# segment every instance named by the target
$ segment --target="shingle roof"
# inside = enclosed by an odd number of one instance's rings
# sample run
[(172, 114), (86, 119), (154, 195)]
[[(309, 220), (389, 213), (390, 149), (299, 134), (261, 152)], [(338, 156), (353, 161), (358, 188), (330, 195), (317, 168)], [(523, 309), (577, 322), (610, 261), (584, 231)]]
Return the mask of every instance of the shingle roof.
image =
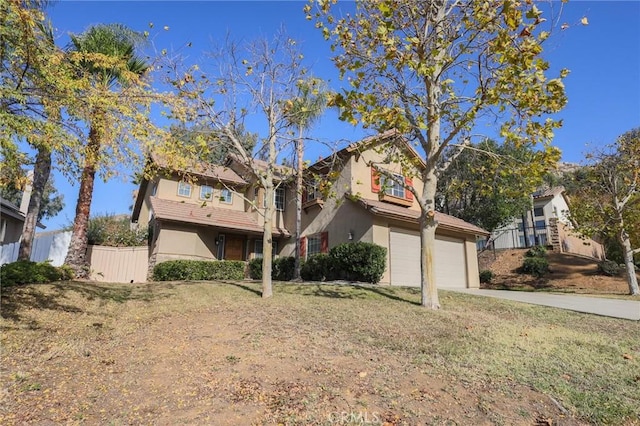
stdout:
[[(162, 199), (155, 197), (150, 197), (152, 208), (156, 219), (211, 226), (232, 230), (238, 230), (248, 232), (261, 234), (264, 228), (259, 224), (251, 213), (227, 209), (218, 208), (196, 204)], [(274, 226), (273, 234), (288, 237), (291, 235), (289, 231), (283, 228), (278, 228)]]
[(550, 188), (537, 191), (533, 194), (534, 199), (538, 199), (542, 198), (551, 197), (562, 194), (564, 192), (565, 188), (562, 186), (558, 186), (556, 187)]
[[(369, 211), (375, 214), (401, 220), (417, 223), (419, 220), (421, 212), (390, 204), (381, 201), (359, 198), (356, 202)], [(461, 231), (478, 235), (489, 235), (491, 234), (487, 231), (463, 220), (440, 212), (436, 212), (435, 217), (439, 227), (448, 228), (454, 230)]]
[(176, 172), (183, 172), (208, 178), (218, 179), (219, 180), (234, 184), (247, 184), (247, 182), (234, 171), (230, 168), (225, 166), (208, 163), (201, 161), (195, 161), (187, 167), (182, 170), (177, 170), (166, 162), (164, 159), (157, 155), (152, 155), (152, 161), (160, 167)]

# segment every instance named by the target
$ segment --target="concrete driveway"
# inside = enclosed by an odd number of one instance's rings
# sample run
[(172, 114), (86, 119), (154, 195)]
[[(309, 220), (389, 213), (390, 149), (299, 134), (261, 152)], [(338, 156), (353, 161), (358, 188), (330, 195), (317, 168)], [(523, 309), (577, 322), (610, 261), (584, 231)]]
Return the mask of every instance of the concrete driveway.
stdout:
[(491, 297), (521, 302), (558, 308), (610, 317), (640, 321), (640, 301), (613, 299), (549, 293), (499, 290), (473, 289), (444, 289), (473, 295)]

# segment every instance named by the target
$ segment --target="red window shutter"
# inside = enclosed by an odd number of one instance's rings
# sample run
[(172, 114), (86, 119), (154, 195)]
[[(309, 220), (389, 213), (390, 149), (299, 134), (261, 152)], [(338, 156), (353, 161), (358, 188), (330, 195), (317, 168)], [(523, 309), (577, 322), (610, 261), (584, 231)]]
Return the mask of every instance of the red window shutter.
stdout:
[(376, 193), (380, 192), (380, 174), (376, 171), (374, 167), (371, 167), (371, 188), (372, 192)]
[(301, 259), (305, 259), (306, 257), (306, 250), (307, 246), (306, 245), (307, 241), (306, 237), (301, 237), (300, 240), (300, 257)]
[[(413, 193), (412, 193), (407, 189), (405, 187), (405, 196), (407, 200), (413, 200)], [(412, 178), (408, 177), (405, 177), (405, 185), (408, 186), (413, 186)]]
[(328, 232), (322, 232), (321, 235), (321, 253), (328, 253)]

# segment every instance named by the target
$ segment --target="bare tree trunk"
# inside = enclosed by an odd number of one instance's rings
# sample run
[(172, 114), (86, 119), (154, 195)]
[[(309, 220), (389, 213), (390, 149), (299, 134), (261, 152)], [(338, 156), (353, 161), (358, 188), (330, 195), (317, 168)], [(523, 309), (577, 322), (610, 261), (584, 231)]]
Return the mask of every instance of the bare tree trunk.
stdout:
[(421, 215), (420, 226), (421, 256), (421, 306), (433, 309), (439, 309), (440, 307), (435, 276), (435, 264), (434, 260), (435, 248), (435, 234), (437, 226), (435, 219), (435, 213), (434, 204), (436, 189), (436, 178), (434, 172), (427, 172), (425, 175), (425, 184), (423, 192), (423, 198), (426, 202), (427, 210)]
[(50, 148), (43, 146), (39, 146), (34, 168), (32, 189), (24, 224), (21, 241), (19, 249), (18, 260), (30, 260), (31, 252), (42, 201), (43, 194), (50, 175), (52, 162)]
[(303, 182), (303, 150), (304, 152), (302, 136), (302, 131), (300, 128), (300, 133), (296, 145), (297, 164), (296, 185), (296, 218), (295, 241), (295, 254), (294, 273), (293, 280), (301, 280), (300, 272), (301, 266), (300, 249), (301, 226), (302, 204)]
[(97, 160), (100, 148), (100, 133), (97, 126), (92, 126), (89, 135), (89, 141), (85, 151), (85, 165), (82, 172), (79, 193), (76, 208), (76, 213), (74, 221), (69, 249), (64, 263), (68, 265), (74, 270), (76, 278), (81, 278), (85, 279), (89, 277), (89, 265), (86, 256), (88, 241), (88, 228), (90, 216), (90, 210), (94, 186)]
[(264, 222), (263, 245), (262, 286), (262, 298), (267, 298), (272, 297), (272, 272), (273, 250), (272, 240), (273, 236), (273, 219), (275, 208), (273, 169), (276, 159), (275, 129), (274, 128), (275, 119), (270, 116), (270, 135), (268, 143), (268, 163), (266, 169), (266, 175), (264, 180), (265, 194), (265, 209)]
[(623, 231), (619, 235), (619, 241), (622, 247), (623, 251), (623, 257), (627, 276), (627, 280), (629, 288), (629, 295), (639, 295), (640, 293), (635, 267), (633, 260), (633, 252), (628, 234)]

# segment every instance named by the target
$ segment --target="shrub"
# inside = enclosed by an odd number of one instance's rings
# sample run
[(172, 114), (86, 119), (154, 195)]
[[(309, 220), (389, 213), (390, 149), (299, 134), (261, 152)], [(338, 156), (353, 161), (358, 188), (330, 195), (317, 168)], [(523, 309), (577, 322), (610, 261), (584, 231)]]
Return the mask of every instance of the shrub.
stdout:
[(251, 260), (250, 260), (248, 264), (249, 276), (252, 279), (261, 280), (262, 278), (262, 263), (263, 259), (261, 258), (255, 258)]
[(245, 263), (241, 261), (208, 261), (186, 260), (174, 260), (160, 263), (154, 267), (153, 275), (154, 281), (193, 280), (240, 280), (244, 278), (245, 268)]
[(69, 268), (59, 268), (54, 266), (47, 262), (18, 261), (11, 263), (5, 264), (0, 267), (0, 284), (3, 286), (37, 283), (47, 283), (64, 279), (69, 279), (73, 277), (73, 271), (69, 276)]
[(149, 231), (147, 227), (131, 229), (131, 224), (128, 217), (119, 217), (111, 215), (105, 215), (103, 216), (97, 216), (90, 219), (87, 231), (88, 243), (92, 245), (100, 245), (118, 247), (128, 247), (143, 246), (148, 244), (149, 235)]
[(344, 243), (332, 248), (329, 253), (334, 265), (337, 278), (353, 281), (359, 281), (373, 283), (379, 282), (385, 270), (386, 258), (386, 248), (377, 245), (372, 243), (360, 242), (354, 243)]
[(490, 283), (494, 277), (494, 273), (492, 271), (488, 270), (484, 270), (479, 273), (479, 277), (480, 283)]
[(327, 254), (315, 254), (317, 255), (310, 256), (301, 267), (301, 278), (306, 281), (322, 281), (334, 279), (334, 275), (332, 263), (333, 263), (332, 258)]
[(598, 263), (598, 270), (601, 274), (609, 276), (618, 276), (622, 272), (622, 268), (613, 260), (605, 260)]
[(542, 257), (527, 257), (524, 261), (521, 269), (523, 273), (533, 275), (539, 278), (545, 275), (549, 270), (549, 264), (546, 258)]
[(274, 259), (272, 267), (272, 277), (274, 280), (285, 281), (289, 281), (293, 279), (295, 266), (295, 257), (280, 257), (275, 259)]
[(527, 257), (536, 257), (543, 258), (547, 255), (547, 251), (546, 247), (542, 246), (535, 246), (526, 252), (525, 255)]

